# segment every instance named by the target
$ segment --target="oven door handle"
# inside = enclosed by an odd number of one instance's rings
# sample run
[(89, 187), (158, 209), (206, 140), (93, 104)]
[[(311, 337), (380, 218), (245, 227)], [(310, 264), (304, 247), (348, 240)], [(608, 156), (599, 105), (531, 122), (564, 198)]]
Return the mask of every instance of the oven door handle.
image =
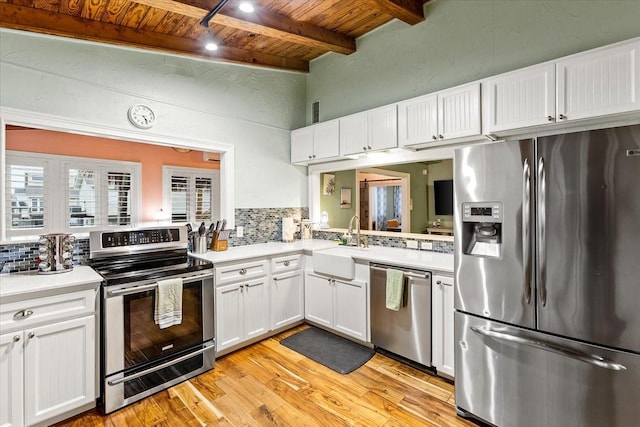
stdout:
[(209, 350), (214, 348), (214, 342), (210, 342), (208, 343), (204, 343), (205, 347), (175, 359), (170, 360), (161, 364), (136, 373), (131, 375), (116, 379), (107, 381), (107, 385), (114, 386), (123, 383), (127, 381), (135, 379), (168, 367), (203, 353)]
[[(157, 283), (150, 283), (152, 284), (131, 287), (114, 290), (109, 290), (107, 293), (108, 297), (113, 297), (127, 295), (144, 292), (157, 288)], [(189, 277), (184, 279), (184, 283), (189, 283), (195, 281), (213, 277), (213, 273), (209, 273), (207, 274), (200, 275)]]

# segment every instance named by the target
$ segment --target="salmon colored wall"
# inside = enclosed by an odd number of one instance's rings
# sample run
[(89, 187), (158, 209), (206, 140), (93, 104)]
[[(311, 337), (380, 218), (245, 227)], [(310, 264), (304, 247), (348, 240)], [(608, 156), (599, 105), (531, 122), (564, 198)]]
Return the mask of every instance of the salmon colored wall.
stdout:
[(202, 151), (192, 151), (188, 153), (179, 153), (169, 147), (140, 143), (36, 129), (6, 129), (6, 149), (10, 150), (102, 159), (138, 162), (142, 164), (142, 214), (141, 221), (155, 221), (157, 212), (162, 206), (162, 165), (203, 168), (219, 170), (219, 162), (204, 162)]

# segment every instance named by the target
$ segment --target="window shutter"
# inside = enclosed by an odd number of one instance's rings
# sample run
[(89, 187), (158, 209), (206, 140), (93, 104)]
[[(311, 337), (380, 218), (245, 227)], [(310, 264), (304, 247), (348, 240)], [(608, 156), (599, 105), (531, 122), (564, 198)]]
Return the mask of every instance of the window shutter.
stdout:
[(219, 207), (218, 194), (216, 187), (218, 180), (219, 172), (214, 170), (195, 168), (188, 168), (173, 166), (163, 166), (163, 172), (164, 180), (165, 208), (171, 212), (171, 221), (175, 223), (210, 221), (219, 215)]
[(190, 185), (190, 178), (185, 176), (171, 176), (171, 216), (172, 222), (185, 222), (189, 220), (190, 204), (190, 193), (189, 189)]
[(69, 168), (68, 173), (69, 187), (68, 185), (69, 227), (78, 227), (95, 226), (97, 217), (98, 207), (96, 192), (96, 173), (92, 170), (88, 170)]
[(7, 168), (6, 185), (7, 205), (10, 206), (9, 215), (8, 226), (10, 230), (38, 229), (44, 229), (45, 213), (45, 168), (42, 166), (36, 166), (16, 164), (8, 164)]
[(115, 226), (131, 225), (131, 207), (132, 203), (131, 184), (131, 173), (127, 172), (107, 172), (107, 207), (108, 225)]
[(207, 178), (195, 177), (195, 217), (196, 221), (211, 220), (212, 204), (212, 178)]

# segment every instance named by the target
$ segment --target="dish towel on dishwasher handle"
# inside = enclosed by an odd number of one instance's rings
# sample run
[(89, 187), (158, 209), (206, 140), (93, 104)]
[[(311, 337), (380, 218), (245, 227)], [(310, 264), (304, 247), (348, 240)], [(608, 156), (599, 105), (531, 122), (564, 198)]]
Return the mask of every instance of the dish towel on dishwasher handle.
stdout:
[(386, 270), (386, 308), (391, 310), (398, 311), (400, 308), (403, 294), (404, 274), (402, 271), (390, 268)]
[(177, 278), (158, 281), (157, 284), (154, 317), (154, 322), (162, 329), (182, 323), (182, 294), (183, 284), (181, 278)]

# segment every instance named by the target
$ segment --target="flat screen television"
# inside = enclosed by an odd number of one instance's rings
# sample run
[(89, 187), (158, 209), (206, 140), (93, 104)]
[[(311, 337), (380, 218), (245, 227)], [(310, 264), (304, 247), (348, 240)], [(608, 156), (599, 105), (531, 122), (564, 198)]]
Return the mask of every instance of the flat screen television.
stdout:
[(453, 180), (435, 180), (434, 185), (435, 215), (453, 215)]

